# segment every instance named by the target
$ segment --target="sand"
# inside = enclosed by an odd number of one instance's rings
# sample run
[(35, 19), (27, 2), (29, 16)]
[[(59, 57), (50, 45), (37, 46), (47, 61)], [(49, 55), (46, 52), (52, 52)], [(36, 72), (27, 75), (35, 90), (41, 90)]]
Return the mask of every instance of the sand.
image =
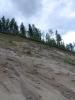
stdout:
[[(63, 52), (58, 50), (52, 49), (46, 49), (46, 47), (39, 45), (35, 46), (37, 45), (34, 43), (29, 44), (28, 43), (28, 42), (24, 44), (23, 47), (14, 49), (14, 50), (10, 48), (4, 48), (0, 47), (0, 100), (75, 100), (75, 66), (68, 64), (64, 63), (64, 58), (65, 60), (66, 56), (71, 56)], [(74, 59), (74, 56), (73, 57)]]

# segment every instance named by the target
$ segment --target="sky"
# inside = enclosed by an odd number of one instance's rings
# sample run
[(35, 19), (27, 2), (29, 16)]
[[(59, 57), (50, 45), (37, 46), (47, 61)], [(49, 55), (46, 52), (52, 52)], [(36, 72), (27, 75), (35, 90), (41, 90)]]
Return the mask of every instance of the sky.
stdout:
[(60, 34), (61, 34), (63, 39), (65, 43), (75, 42), (75, 0), (0, 0), (0, 17), (4, 16), (3, 15), (8, 18), (10, 18), (14, 17), (18, 23), (19, 25), (21, 22), (25, 22), (23, 23), (27, 26), (30, 22), (30, 24), (34, 24), (43, 31), (47, 31), (47, 30), (52, 29), (55, 30), (53, 31), (58, 30)]

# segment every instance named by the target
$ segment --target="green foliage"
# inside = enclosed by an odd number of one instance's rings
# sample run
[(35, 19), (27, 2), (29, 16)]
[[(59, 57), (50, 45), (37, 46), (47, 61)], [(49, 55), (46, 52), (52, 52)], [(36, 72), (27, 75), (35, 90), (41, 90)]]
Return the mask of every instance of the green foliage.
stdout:
[(75, 65), (75, 60), (70, 58), (66, 58), (64, 61), (64, 63), (73, 65), (74, 67)]
[(2, 23), (0, 19), (0, 32), (2, 32)]
[(28, 32), (29, 38), (33, 39), (32, 38), (33, 36), (33, 32), (32, 27), (29, 23)]
[(56, 41), (58, 46), (60, 46), (60, 43), (62, 39), (61, 40), (61, 35), (59, 34), (58, 33), (57, 29), (55, 35), (56, 33)]
[(10, 29), (10, 33), (14, 35), (18, 34), (18, 27), (17, 23), (14, 18), (12, 18), (9, 24)]
[(1, 18), (1, 24), (2, 28), (1, 26), (2, 32), (6, 33), (5, 32), (5, 28), (6, 30), (5, 26), (6, 20), (4, 16)]
[(10, 20), (8, 19), (6, 19), (5, 28), (6, 33), (9, 33), (10, 28), (9, 27)]
[(50, 41), (50, 37), (48, 33), (46, 35), (46, 42), (48, 43)]
[(31, 37), (35, 40), (41, 41), (41, 32), (37, 27), (36, 29), (35, 25), (32, 25), (33, 37)]
[(61, 42), (60, 47), (63, 51), (64, 50), (66, 49), (65, 43), (64, 45), (64, 42)]
[(34, 24), (32, 25), (29, 24), (28, 33), (29, 34), (29, 38), (34, 40), (37, 41), (41, 41), (41, 31), (37, 28), (36, 28)]
[(66, 49), (70, 51), (73, 51), (74, 47), (72, 44), (73, 43), (70, 43), (66, 45)]
[(56, 47), (56, 41), (53, 39), (49, 39), (51, 40), (48, 40), (47, 44), (52, 47)]
[(20, 28), (20, 32), (21, 36), (26, 37), (26, 31), (25, 27), (23, 23), (21, 23)]
[[(73, 52), (74, 52), (75, 45), (71, 44), (73, 43), (67, 44), (66, 47), (63, 41), (62, 43), (62, 38), (60, 34), (59, 34), (57, 30), (56, 30), (55, 34), (51, 28), (44, 38), (43, 37), (43, 36), (40, 30), (33, 24), (34, 25), (29, 24), (28, 26), (28, 30), (27, 32), (23, 23), (22, 22), (19, 29), (19, 27), (17, 23), (13, 17), (10, 21), (9, 18), (7, 19), (3, 16), (0, 20), (0, 33), (8, 34), (15, 35), (19, 35), (25, 38), (29, 38), (28, 39), (43, 43), (43, 44), (48, 45), (51, 47), (55, 47), (66, 51)], [(56, 38), (52, 37), (55, 35)]]

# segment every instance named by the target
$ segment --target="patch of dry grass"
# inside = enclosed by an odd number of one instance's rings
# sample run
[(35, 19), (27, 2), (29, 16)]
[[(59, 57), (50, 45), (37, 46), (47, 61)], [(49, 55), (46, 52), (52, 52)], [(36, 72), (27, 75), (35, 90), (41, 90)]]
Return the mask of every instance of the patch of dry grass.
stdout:
[(75, 66), (75, 60), (70, 58), (65, 58), (64, 61), (66, 64), (71, 64), (71, 65)]

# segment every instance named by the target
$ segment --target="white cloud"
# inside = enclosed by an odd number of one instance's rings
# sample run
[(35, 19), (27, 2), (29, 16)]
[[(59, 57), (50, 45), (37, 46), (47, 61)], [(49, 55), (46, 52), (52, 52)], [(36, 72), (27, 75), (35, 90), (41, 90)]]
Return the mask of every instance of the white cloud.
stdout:
[(21, 12), (17, 12), (17, 11), (11, 1), (12, 0), (5, 0), (7, 1), (1, 0), (0, 1), (0, 17), (5, 16), (6, 17), (13, 18), (11, 17), (15, 17)]
[(57, 1), (45, 0), (43, 0), (42, 5), (42, 9), (40, 9), (40, 10), (37, 14), (37, 15), (31, 17), (27, 20), (31, 23), (34, 23), (36, 26), (45, 31), (49, 29), (47, 28), (50, 28), (49, 24), (50, 20), (49, 16), (53, 14), (52, 13), (56, 10), (55, 9), (57, 6)]
[(60, 17), (71, 18), (75, 18), (75, 9), (72, 8), (75, 6), (74, 4), (74, 0), (70, 0), (68, 3), (68, 0), (64, 0), (67, 2), (63, 2), (64, 6), (61, 11), (60, 13)]
[[(75, 4), (74, 0), (69, 0), (71, 1), (65, 0), (41, 0), (42, 5), (40, 7), (39, 0), (38, 2), (38, 6), (37, 3), (35, 3), (37, 0), (18, 0), (20, 1), (16, 0), (0, 0), (0, 16), (1, 18), (4, 14), (5, 17), (10, 17), (8, 18), (14, 17), (20, 25), (21, 21), (23, 21), (25, 25), (30, 24), (28, 23), (34, 24), (39, 28), (42, 30), (49, 30), (47, 29), (52, 28), (53, 30), (57, 30), (55, 29), (66, 31), (75, 30), (74, 23), (75, 25), (75, 19), (72, 18), (75, 18), (75, 8), (73, 8), (74, 4)], [(36, 13), (31, 13), (31, 9), (32, 8), (32, 10), (36, 10), (34, 9), (37, 8), (37, 11), (36, 9), (37, 13), (35, 14)], [(31, 16), (30, 17), (26, 17), (26, 12), (27, 13), (30, 13), (28, 14), (27, 15)], [(25, 5), (24, 6), (23, 2), (27, 1)], [(25, 9), (25, 7), (30, 9), (29, 10)], [(19, 10), (17, 7), (20, 7)], [(34, 1), (34, 4), (33, 2), (31, 1)], [(35, 8), (33, 9), (33, 6)], [(29, 7), (28, 5), (29, 3)], [(16, 5), (17, 3), (17, 6)]]
[(69, 32), (68, 32), (62, 36), (63, 39), (66, 44), (75, 42), (75, 31), (71, 31)]

